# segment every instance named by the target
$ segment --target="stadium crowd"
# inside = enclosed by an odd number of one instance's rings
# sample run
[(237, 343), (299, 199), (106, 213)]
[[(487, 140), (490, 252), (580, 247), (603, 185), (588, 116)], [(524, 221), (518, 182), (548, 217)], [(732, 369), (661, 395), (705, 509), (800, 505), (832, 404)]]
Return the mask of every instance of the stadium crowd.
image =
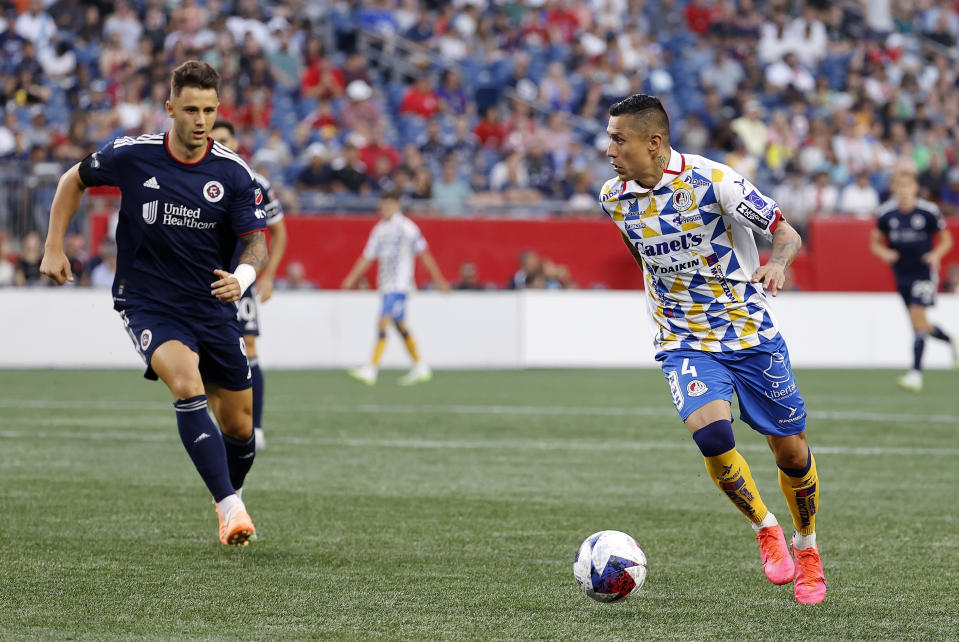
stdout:
[(113, 137), (165, 130), (170, 68), (191, 57), (211, 62), (222, 74), (220, 116), (236, 124), (243, 156), (273, 181), (288, 212), (374, 212), (376, 193), (385, 186), (399, 186), (409, 199), (409, 210), (439, 215), (585, 213), (599, 217), (595, 194), (611, 173), (605, 154), (607, 110), (610, 104), (638, 91), (660, 95), (670, 113), (675, 148), (723, 160), (775, 198), (800, 232), (811, 216), (872, 217), (895, 167), (909, 166), (918, 174), (923, 196), (938, 202), (946, 215), (959, 215), (959, 48), (959, 4), (917, 0), (766, 0), (375, 0), (332, 2), (230, 0), (0, 0), (0, 169), (0, 227), (10, 238), (0, 240), (0, 285), (6, 272), (4, 254), (29, 256), (46, 215), (57, 177), (65, 168)]

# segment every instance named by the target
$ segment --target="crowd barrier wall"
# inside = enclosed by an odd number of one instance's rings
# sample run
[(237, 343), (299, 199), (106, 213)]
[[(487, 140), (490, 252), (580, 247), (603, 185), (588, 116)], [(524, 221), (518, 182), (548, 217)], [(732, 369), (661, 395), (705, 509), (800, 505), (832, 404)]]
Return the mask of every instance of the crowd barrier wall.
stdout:
[[(420, 226), (441, 269), (451, 282), (458, 278), (459, 266), (466, 261), (477, 264), (481, 282), (503, 288), (517, 269), (519, 253), (528, 249), (567, 267), (579, 287), (587, 289), (600, 285), (610, 289), (637, 289), (643, 287), (641, 274), (626, 249), (615, 227), (607, 220), (578, 220), (555, 219), (533, 220), (413, 217)], [(796, 288), (802, 291), (855, 291), (870, 292), (895, 291), (890, 269), (869, 252), (868, 241), (875, 222), (821, 217), (810, 222), (802, 252), (791, 267), (791, 278)], [(364, 247), (370, 231), (377, 220), (376, 216), (287, 215), (289, 243), (284, 262), (297, 261), (303, 263), (308, 278), (323, 290), (337, 288)], [(101, 213), (92, 217), (92, 248), (107, 229), (107, 216)], [(958, 242), (942, 265), (959, 264), (959, 246)], [(421, 265), (417, 267), (417, 282), (422, 287), (428, 280), (428, 275)], [(949, 228), (959, 242), (959, 221), (949, 220)], [(368, 272), (370, 282), (375, 285), (375, 267)]]
[[(643, 293), (632, 291), (502, 291), (475, 293), (420, 292), (410, 298), (408, 320), (425, 359), (436, 368), (612, 367), (617, 368), (656, 368)], [(143, 366), (106, 290), (66, 288), (0, 289), (0, 368), (135, 368)], [(900, 297), (890, 293), (788, 293), (773, 298), (773, 309), (789, 346), (792, 363), (798, 367), (859, 368), (886, 367), (905, 369), (911, 363), (912, 335)], [(262, 335), (257, 345), (266, 368), (345, 368), (367, 361), (374, 343), (374, 322), (381, 301), (375, 292), (279, 291), (262, 309)], [(948, 331), (959, 332), (959, 295), (942, 295), (929, 315)], [(408, 360), (399, 337), (391, 330), (383, 364), (388, 368), (408, 367)], [(926, 351), (926, 366), (938, 369), (951, 366), (950, 352), (943, 344), (931, 340)]]

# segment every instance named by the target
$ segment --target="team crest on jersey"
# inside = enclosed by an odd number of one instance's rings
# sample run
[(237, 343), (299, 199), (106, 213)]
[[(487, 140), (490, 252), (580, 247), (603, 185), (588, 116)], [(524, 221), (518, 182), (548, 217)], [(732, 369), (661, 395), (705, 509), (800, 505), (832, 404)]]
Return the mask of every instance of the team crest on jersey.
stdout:
[(144, 351), (148, 349), (152, 341), (152, 333), (150, 329), (145, 329), (141, 334), (140, 339), (141, 350), (145, 350)]
[(693, 205), (693, 199), (691, 191), (687, 189), (677, 189), (672, 196), (672, 203), (675, 209), (680, 212), (688, 210)]
[(157, 200), (142, 204), (142, 216), (145, 222), (151, 225), (157, 221), (158, 202)]
[(699, 380), (693, 380), (688, 383), (686, 390), (689, 397), (698, 397), (708, 392), (708, 385)]
[(259, 188), (255, 188), (254, 192), (255, 196), (255, 203), (256, 205), (260, 205), (262, 203), (263, 199), (262, 190)]
[(203, 188), (203, 194), (207, 201), (213, 203), (219, 202), (224, 197), (224, 186), (218, 181), (208, 181)]
[(924, 217), (920, 214), (917, 213), (912, 215), (910, 219), (910, 226), (915, 229), (923, 229), (926, 225), (926, 221)]

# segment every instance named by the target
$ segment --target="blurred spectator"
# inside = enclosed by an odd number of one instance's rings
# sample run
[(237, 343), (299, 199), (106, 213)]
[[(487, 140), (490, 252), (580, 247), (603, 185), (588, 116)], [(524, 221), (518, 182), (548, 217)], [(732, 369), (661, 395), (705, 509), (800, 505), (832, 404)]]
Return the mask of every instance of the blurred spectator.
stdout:
[(433, 88), (431, 78), (425, 74), (417, 78), (412, 86), (405, 93), (400, 104), (399, 113), (414, 115), (429, 120), (440, 110), (439, 98)]
[(302, 190), (309, 191), (320, 191), (325, 189), (331, 182), (326, 162), (326, 150), (320, 143), (315, 143), (306, 150), (306, 156), (308, 160), (308, 164), (301, 170), (297, 177), (297, 187)]
[(365, 139), (359, 150), (359, 158), (367, 168), (367, 173), (374, 179), (379, 179), (390, 174), (401, 163), (401, 156), (398, 150), (387, 142), (380, 139)]
[(73, 285), (86, 285), (85, 276), (85, 265), (89, 258), (86, 251), (87, 240), (85, 235), (81, 234), (70, 234), (65, 238), (64, 249), (64, 253), (69, 263), (74, 279)]
[(959, 166), (951, 168), (947, 173), (947, 179), (945, 184), (941, 189), (939, 203), (943, 214), (947, 216), (959, 216)]
[(15, 285), (15, 269), (14, 264), (11, 260), (9, 239), (6, 232), (0, 230), (0, 287)]
[(384, 127), (384, 117), (381, 111), (372, 99), (374, 90), (363, 80), (355, 80), (347, 86), (346, 93), (348, 100), (341, 108), (340, 119), (345, 128), (354, 130), (364, 125), (378, 131)]
[(347, 143), (340, 154), (331, 162), (328, 168), (326, 179), (331, 191), (335, 193), (342, 193), (349, 192), (355, 194), (361, 194), (368, 193), (372, 186), (367, 167), (360, 159), (358, 149), (351, 143)]
[(871, 219), (875, 216), (880, 203), (879, 194), (870, 182), (868, 173), (864, 171), (857, 174), (855, 182), (845, 186), (842, 190), (839, 203), (839, 211), (858, 219)]
[(41, 239), (39, 233), (35, 231), (30, 231), (21, 240), (20, 253), (15, 265), (14, 283), (19, 286), (32, 286), (40, 284), (43, 278), (39, 270), (42, 257)]
[(473, 131), (480, 145), (484, 147), (496, 150), (500, 149), (504, 142), (508, 133), (500, 118), (498, 107), (492, 106), (487, 108), (483, 114), (483, 118), (476, 126)]
[(519, 267), (507, 284), (507, 289), (522, 289), (526, 288), (528, 283), (533, 282), (540, 274), (542, 270), (542, 265), (538, 256), (533, 250), (526, 250), (519, 255)]
[(51, 47), (51, 42), (57, 32), (57, 28), (51, 16), (45, 12), (43, 0), (28, 0), (26, 10), (18, 16), (13, 26), (14, 32), (23, 39), (32, 42), (40, 52), (47, 52)]
[(463, 87), (461, 76), (455, 69), (448, 69), (443, 72), (440, 85), (436, 92), (442, 109), (445, 113), (457, 115), (461, 115), (469, 112), (471, 105), (467, 93)]
[(99, 244), (98, 251), (99, 262), (91, 271), (89, 277), (89, 286), (99, 288), (111, 288), (113, 283), (116, 270), (117, 251), (115, 243), (110, 239), (105, 237)]
[(821, 169), (814, 174), (812, 182), (804, 185), (802, 197), (808, 205), (812, 216), (830, 216), (838, 211), (839, 192), (831, 182), (828, 171)]
[(327, 100), (341, 96), (346, 88), (342, 71), (333, 66), (330, 60), (323, 51), (318, 39), (312, 38), (307, 42), (308, 63), (302, 74), (300, 81), (300, 92), (305, 97)]
[(445, 214), (460, 214), (464, 212), (466, 204), (472, 193), (469, 183), (461, 178), (458, 173), (458, 163), (456, 157), (451, 155), (444, 160), (441, 178), (433, 182), (431, 198), (438, 212)]
[(460, 265), (459, 272), (459, 281), (453, 285), (453, 289), (458, 290), (481, 290), (485, 288), (478, 282), (478, 271), (475, 263), (469, 262), (465, 262)]
[[(743, 115), (731, 121), (732, 131), (737, 135), (744, 145), (748, 153), (755, 158), (761, 158), (764, 154), (767, 142), (768, 127), (763, 120), (763, 110), (758, 100), (752, 99), (744, 104)], [(754, 174), (744, 174), (746, 176), (753, 176)]]
[(305, 268), (301, 262), (297, 261), (291, 261), (285, 268), (285, 277), (276, 281), (276, 289), (289, 290), (311, 290), (316, 289), (316, 285), (306, 278)]

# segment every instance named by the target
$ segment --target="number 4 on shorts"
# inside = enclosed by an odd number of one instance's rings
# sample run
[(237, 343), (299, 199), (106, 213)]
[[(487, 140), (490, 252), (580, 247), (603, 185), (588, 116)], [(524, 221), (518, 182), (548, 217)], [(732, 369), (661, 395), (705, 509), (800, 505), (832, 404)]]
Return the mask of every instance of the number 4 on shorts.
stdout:
[(693, 378), (698, 377), (698, 374), (695, 366), (690, 366), (688, 357), (683, 359), (681, 370), (681, 374), (691, 374)]

